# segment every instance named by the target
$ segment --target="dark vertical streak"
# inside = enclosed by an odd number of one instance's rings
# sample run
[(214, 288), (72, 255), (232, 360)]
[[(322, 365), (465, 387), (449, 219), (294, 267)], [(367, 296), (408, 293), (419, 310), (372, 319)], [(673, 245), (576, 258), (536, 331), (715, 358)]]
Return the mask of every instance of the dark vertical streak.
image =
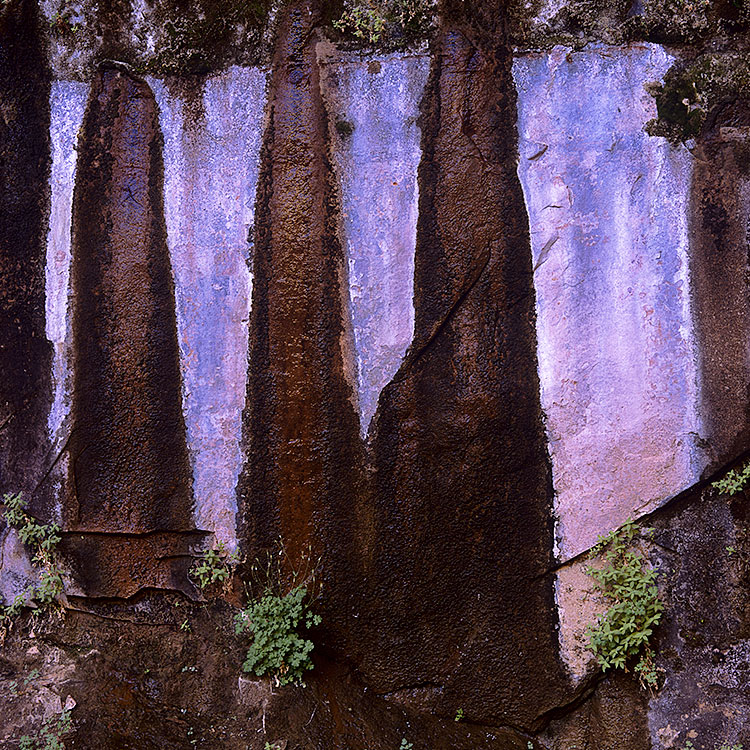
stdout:
[(70, 442), (72, 481), (78, 508), (77, 517), (67, 519), (72, 528), (91, 531), (140, 533), (156, 530), (180, 531), (193, 528), (191, 501), (191, 477), (181, 405), (174, 294), (162, 205), (162, 155), (155, 100), (146, 83), (114, 70), (103, 70), (94, 81), (82, 130), (73, 209), (73, 253), (72, 282), (75, 299), (73, 318), (74, 382), (73, 408), (74, 426)]
[[(703, 138), (697, 149), (691, 189), (690, 268), (693, 291), (693, 311), (700, 354), (701, 389), (701, 412), (710, 460), (707, 473), (747, 449), (750, 441), (750, 298), (748, 294), (750, 217), (747, 205), (747, 193), (750, 182), (750, 143), (721, 140), (718, 127)], [(745, 126), (750, 118), (747, 114), (739, 123), (728, 122)]]
[(445, 3), (422, 110), (423, 157), (419, 172), (420, 204), (415, 265), (415, 338), (404, 365), (382, 395), (375, 425), (375, 498), (379, 548), (373, 570), (369, 637), (362, 670), (380, 691), (426, 684), (440, 687), (422, 698), (434, 709), (448, 713), (460, 702), (469, 718), (482, 722), (535, 726), (543, 713), (563, 701), (567, 685), (558, 655), (553, 580), (544, 574), (552, 562), (551, 474), (543, 430), (537, 370), (531, 256), (526, 213), (517, 173), (516, 101), (501, 3), (486, 3), (472, 11), (466, 3)]
[(51, 401), (51, 346), (45, 336), (45, 243), (49, 205), (48, 177), (50, 166), (49, 126), (50, 75), (39, 33), (38, 10), (32, 0), (10, 3), (0, 10), (0, 493), (34, 489), (43, 476), (45, 456), (49, 449), (46, 418)]
[[(357, 486), (360, 447), (358, 424), (345, 374), (342, 347), (344, 332), (341, 283), (345, 261), (337, 235), (337, 205), (328, 150), (328, 124), (320, 89), (314, 30), (321, 17), (317, 2), (295, 2), (284, 8), (278, 31), (268, 102), (268, 121), (262, 152), (256, 211), (253, 297), (250, 331), (248, 395), (243, 427), (248, 458), (238, 485), (244, 533), (252, 552), (269, 546), (279, 533), (294, 566), (309, 547), (324, 557), (324, 574), (330, 583), (350, 573), (346, 561), (354, 529), (351, 519)], [(328, 585), (329, 624), (342, 615), (330, 602), (344, 587)]]

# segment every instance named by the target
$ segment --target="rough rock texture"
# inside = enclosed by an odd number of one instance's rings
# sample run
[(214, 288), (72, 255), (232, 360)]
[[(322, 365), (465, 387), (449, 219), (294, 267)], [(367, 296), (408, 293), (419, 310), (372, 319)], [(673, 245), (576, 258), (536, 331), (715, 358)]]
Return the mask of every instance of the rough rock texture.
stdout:
[[(532, 4), (443, 0), (435, 5), (428, 47), (393, 53), (409, 21), (389, 16), (388, 55), (330, 27), (343, 3), (303, 0), (278, 5), (232, 0), (39, 1), (5, 0), (0, 12), (0, 489), (25, 490), (37, 519), (63, 519), (64, 607), (24, 614), (0, 633), (0, 747), (9, 749), (72, 706), (68, 748), (172, 748), (396, 750), (400, 747), (514, 750), (658, 750), (747, 745), (748, 578), (747, 499), (718, 498), (697, 485), (748, 456), (748, 150), (747, 7), (701, 1), (533, 0)], [(654, 696), (640, 692), (630, 674), (601, 674), (586, 644), (585, 627), (607, 606), (585, 573), (585, 547), (633, 512), (658, 529), (649, 548), (668, 610), (655, 647), (665, 683)], [(247, 638), (231, 635), (233, 617), (247, 598), (256, 557), (281, 541), (290, 574), (310, 551), (318, 572), (314, 661), (307, 688), (279, 688), (240, 674)], [(188, 570), (208, 544), (236, 545), (244, 561), (227, 585), (198, 592)], [(0, 529), (0, 592), (7, 603), (37, 575), (15, 531)]]
[[(68, 498), (63, 510), (63, 527), (76, 532), (64, 547), (73, 556), (90, 546), (81, 533), (141, 535), (153, 531), (182, 531), (194, 528), (191, 505), (190, 474), (181, 404), (173, 286), (162, 209), (162, 162), (155, 101), (147, 83), (111, 68), (102, 70), (94, 80), (82, 131), (73, 210), (73, 263), (72, 267), (74, 372)], [(134, 588), (157, 586), (172, 574), (147, 570), (173, 565), (183, 576), (189, 561), (179, 561), (189, 540), (174, 535), (167, 543), (169, 554), (153, 555), (152, 545), (140, 537), (118, 554), (116, 540), (110, 552), (104, 536), (92, 545), (89, 567), (96, 563), (105, 569), (86, 573), (79, 583), (89, 596), (131, 595)]]
[(243, 459), (240, 445), (242, 412), (245, 403), (249, 312), (252, 283), (250, 256), (267, 76), (261, 70), (234, 67), (203, 80), (149, 79), (159, 107), (159, 122), (164, 138), (164, 204), (168, 240), (175, 281), (176, 307), (183, 381), (183, 406), (192, 465), (196, 527), (209, 530), (223, 543), (236, 547), (236, 486)]
[[(248, 389), (245, 425), (246, 468), (240, 478), (238, 495), (248, 548), (255, 554), (281, 536), (292, 567), (299, 566), (308, 549), (323, 556), (327, 595), (337, 598), (351, 566), (343, 561), (352, 548), (356, 525), (353, 520), (358, 476), (359, 432), (353, 397), (352, 348), (344, 323), (346, 280), (344, 257), (338, 237), (337, 203), (328, 151), (328, 125), (320, 85), (313, 30), (321, 15), (317, 3), (292, 3), (281, 20), (269, 86), (267, 121), (261, 160), (254, 235), (253, 296), (250, 329)], [(333, 618), (347, 619), (343, 611), (328, 610)]]
[(657, 641), (660, 667), (664, 670), (664, 687), (650, 700), (649, 721), (654, 750), (682, 747), (689, 738), (699, 750), (712, 750), (722, 744), (750, 743), (750, 695), (747, 688), (750, 683), (750, 542), (748, 518), (750, 506), (746, 492), (730, 499), (710, 490), (690, 493), (653, 517), (652, 524), (655, 529), (653, 559), (660, 569), (667, 613)]
[(405, 738), (416, 748), (443, 750), (524, 750), (541, 748), (529, 736), (512, 731), (447, 721), (393, 705), (369, 692), (338, 665), (317, 659), (316, 678), (305, 687), (273, 688), (268, 681), (239, 676), (235, 666), (243, 659), (242, 644), (231, 633), (232, 610), (224, 603), (196, 606), (173, 594), (150, 594), (123, 606), (112, 602), (70, 608), (64, 618), (45, 615), (30, 627), (24, 622), (0, 655), (0, 680), (4, 688), (0, 696), (0, 748), (16, 750), (19, 736), (40, 730), (45, 718), (54, 718), (65, 705), (72, 708), (75, 731), (63, 739), (68, 750), (185, 750), (189, 748), (236, 750), (264, 750), (267, 742), (288, 750), (397, 750)]
[(155, 101), (148, 85), (115, 69), (104, 69), (94, 82), (84, 123), (73, 210), (74, 374), (73, 415), (75, 420), (70, 441), (73, 503), (66, 521), (75, 530), (142, 533), (154, 530), (192, 529), (189, 469), (181, 404), (173, 287), (162, 208), (162, 166)]
[(585, 699), (560, 718), (554, 717), (539, 740), (550, 750), (641, 750), (651, 750), (651, 741), (647, 724), (644, 717), (647, 707), (647, 698), (633, 680), (623, 674), (614, 674), (597, 685), (595, 689), (587, 693)]
[(696, 324), (700, 342), (701, 385), (702, 395), (701, 413), (712, 467), (720, 466), (746, 450), (750, 444), (750, 301), (747, 286), (750, 209), (750, 109), (730, 108), (709, 134), (700, 140), (694, 152), (695, 166), (692, 183), (691, 266)]
[(688, 152), (642, 132), (644, 124), (655, 114), (653, 101), (642, 85), (663, 76), (672, 59), (657, 45), (636, 45), (623, 49), (604, 47), (578, 52), (557, 48), (551, 54), (527, 55), (515, 62), (514, 74), (519, 90), (520, 173), (530, 216), (537, 309), (541, 394), (554, 473), (557, 550), (563, 560), (590, 548), (601, 536), (696, 482), (707, 461), (700, 448), (702, 427), (698, 413), (697, 374), (688, 267), (688, 217), (691, 162)]
[(404, 364), (380, 397), (373, 441), (374, 489), (373, 534), (368, 546), (369, 589), (375, 614), (368, 614), (371, 646), (362, 656), (362, 671), (377, 689), (449, 716), (460, 704), (471, 721), (531, 726), (566, 697), (565, 681), (558, 658), (552, 577), (545, 575), (552, 562), (551, 483), (539, 402), (535, 355), (534, 306), (527, 220), (516, 170), (515, 101), (502, 10), (490, 3), (475, 12), (449, 6), (433, 50), (431, 72), (422, 106), (423, 158), (419, 172), (420, 203), (415, 264), (415, 337)]
[(25, 491), (33, 495), (44, 477), (49, 448), (46, 429), (46, 414), (51, 398), (51, 347), (45, 336), (45, 237), (49, 196), (47, 182), (50, 165), (49, 124), (50, 76), (37, 28), (40, 23), (35, 3), (28, 0), (0, 10), (0, 279), (0, 467), (0, 492)]
[(421, 155), (418, 110), (429, 69), (429, 58), (425, 56), (381, 55), (364, 60), (358, 53), (331, 54), (326, 45), (319, 45), (319, 55), (322, 59), (321, 80), (331, 123), (331, 145), (341, 194), (342, 232), (348, 263), (350, 317), (356, 354), (357, 392), (362, 434), (366, 435), (382, 389), (393, 377), (413, 336), (414, 322), (413, 292), (414, 274), (414, 254), (418, 208), (417, 169)]

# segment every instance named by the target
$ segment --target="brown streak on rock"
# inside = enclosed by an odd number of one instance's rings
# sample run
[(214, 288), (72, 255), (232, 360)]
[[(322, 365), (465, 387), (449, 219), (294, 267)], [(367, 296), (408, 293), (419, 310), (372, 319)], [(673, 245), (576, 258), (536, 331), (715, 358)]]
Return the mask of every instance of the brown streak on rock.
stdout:
[(367, 650), (362, 659), (363, 674), (378, 691), (391, 691), (415, 684), (433, 683), (430, 709), (448, 716), (460, 704), (471, 721), (535, 728), (544, 713), (568, 699), (571, 692), (559, 662), (552, 580), (542, 575), (552, 563), (551, 479), (538, 394), (531, 259), (526, 212), (516, 171), (517, 148), (515, 94), (511, 76), (511, 51), (505, 40), (503, 3), (486, 3), (472, 11), (466, 3), (445, 3), (441, 9), (442, 21), (432, 53), (432, 69), (422, 106), (423, 158), (419, 171), (420, 205), (415, 266), (415, 338), (405, 363), (381, 396), (374, 440), (375, 487), (378, 546), (369, 600)]
[[(692, 182), (690, 272), (693, 283), (692, 305), (700, 353), (701, 385), (700, 411), (704, 424), (706, 445), (710, 451), (706, 475), (745, 450), (750, 442), (750, 374), (750, 299), (748, 295), (748, 247), (750, 191), (750, 139), (724, 140), (720, 137), (721, 128), (717, 127), (703, 138), (695, 150), (695, 164)], [(739, 123), (748, 122), (747, 115)]]
[[(337, 206), (328, 151), (327, 118), (320, 89), (314, 30), (321, 17), (317, 2), (296, 2), (285, 8), (279, 27), (268, 101), (268, 121), (261, 158), (255, 229), (253, 302), (250, 329), (248, 396), (244, 421), (248, 458), (238, 487), (245, 534), (253, 550), (270, 546), (280, 533), (292, 566), (298, 565), (308, 546), (326, 557), (326, 575), (336, 577), (348, 567), (340, 562), (351, 547), (349, 536), (356, 532), (350, 519), (358, 476), (359, 435), (350, 386), (346, 381), (342, 340), (344, 331), (341, 280), (346, 278), (343, 255), (337, 234)], [(338, 588), (327, 587), (332, 596)]]
[(70, 441), (72, 480), (78, 504), (77, 514), (66, 517), (68, 527), (77, 530), (136, 533), (155, 530), (183, 531), (193, 528), (191, 509), (191, 477), (182, 412), (173, 286), (162, 207), (162, 157), (155, 100), (146, 83), (113, 69), (104, 69), (94, 80), (82, 131), (73, 208), (73, 255), (72, 282), (75, 299), (73, 317), (74, 381), (73, 408), (74, 426)]
[[(50, 75), (40, 37), (38, 11), (33, 0), (25, 0), (3, 8), (0, 22), (0, 426), (0, 492), (32, 491), (43, 473), (45, 455), (49, 450), (46, 419), (51, 399), (51, 346), (45, 336), (45, 239), (49, 206), (48, 176), (50, 166), (49, 121)], [(40, 511), (35, 502), (34, 512)]]

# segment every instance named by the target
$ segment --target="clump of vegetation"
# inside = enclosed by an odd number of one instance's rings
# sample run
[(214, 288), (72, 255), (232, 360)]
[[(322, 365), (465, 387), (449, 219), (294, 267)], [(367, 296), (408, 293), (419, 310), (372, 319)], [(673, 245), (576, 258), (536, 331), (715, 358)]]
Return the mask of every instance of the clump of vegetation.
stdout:
[(664, 41), (693, 41), (699, 38), (711, 28), (711, 0), (649, 0), (645, 5), (643, 16), (639, 21), (646, 36)]
[(635, 660), (634, 668), (642, 687), (654, 689), (658, 686), (658, 671), (654, 663), (650, 639), (663, 614), (664, 608), (656, 584), (656, 571), (649, 566), (639, 552), (633, 549), (633, 541), (640, 531), (631, 519), (622, 526), (601, 538), (589, 554), (590, 559), (602, 556), (605, 564), (601, 567), (588, 566), (585, 571), (596, 581), (596, 586), (613, 604), (593, 625), (587, 628), (588, 645), (595, 654), (603, 671), (613, 668), (627, 670), (629, 665)]
[(19, 740), (19, 750), (65, 750), (64, 736), (72, 732), (72, 722), (70, 710), (64, 710), (59, 716), (47, 718), (40, 730), (32, 735), (23, 735)]
[(4, 494), (3, 503), (5, 507), (4, 517), (9, 526), (16, 530), (22, 543), (28, 547), (32, 554), (32, 563), (40, 570), (38, 582), (17, 596), (11, 604), (0, 608), (0, 627), (3, 633), (7, 632), (11, 622), (25, 606), (45, 606), (51, 604), (63, 591), (62, 575), (55, 554), (56, 547), (60, 540), (60, 527), (56, 524), (41, 524), (26, 512), (27, 503), (20, 494)]
[(717, 489), (720, 493), (732, 495), (736, 495), (744, 490), (750, 481), (750, 461), (745, 466), (738, 470), (731, 470), (722, 478), (712, 483), (712, 487)]
[(333, 23), (334, 28), (372, 45), (378, 42), (385, 28), (386, 21), (380, 10), (373, 7), (358, 5), (344, 10), (340, 18)]
[(257, 561), (251, 566), (249, 582), (251, 601), (235, 618), (235, 630), (237, 634), (251, 632), (253, 639), (242, 669), (259, 677), (270, 676), (278, 685), (303, 684), (303, 676), (313, 668), (311, 656), (314, 646), (308, 631), (321, 623), (321, 617), (313, 612), (317, 564), (312, 558), (309, 550), (301, 555), (298, 566), (292, 564), (280, 541), (276, 550), (268, 553), (264, 562)]
[(205, 589), (209, 586), (216, 583), (227, 584), (233, 568), (240, 561), (237, 552), (228, 552), (223, 542), (218, 542), (216, 547), (206, 550), (200, 559), (190, 570), (190, 574), (198, 583), (201, 589)]
[(58, 12), (54, 13), (49, 22), (51, 30), (57, 34), (63, 35), (70, 34), (74, 34), (80, 29), (80, 23), (74, 20), (76, 15), (73, 9), (65, 2)]
[(321, 623), (321, 617), (313, 613), (310, 607), (308, 592), (304, 586), (297, 586), (282, 597), (269, 592), (236, 615), (236, 633), (250, 631), (253, 635), (253, 640), (242, 669), (258, 676), (270, 676), (280, 685), (294, 683), (301, 684), (305, 673), (314, 667), (310, 656), (315, 644), (305, 635), (307, 630)]
[(434, 12), (434, 4), (431, 0), (355, 0), (346, 4), (341, 15), (333, 24), (334, 28), (346, 35), (369, 45), (421, 39), (429, 32)]
[(712, 126), (723, 108), (734, 105), (740, 100), (750, 100), (750, 60), (745, 56), (732, 53), (705, 54), (688, 66), (675, 65), (666, 75), (663, 84), (652, 84), (647, 88), (656, 100), (658, 117), (648, 122), (645, 129), (650, 135), (663, 136), (675, 145), (697, 136)]

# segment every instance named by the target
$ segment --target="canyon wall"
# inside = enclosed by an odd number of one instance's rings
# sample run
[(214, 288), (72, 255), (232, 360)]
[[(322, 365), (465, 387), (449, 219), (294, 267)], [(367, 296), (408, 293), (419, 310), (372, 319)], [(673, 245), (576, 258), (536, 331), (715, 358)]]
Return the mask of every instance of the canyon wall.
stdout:
[[(339, 748), (350, 750), (445, 748), (640, 750), (750, 744), (750, 546), (746, 495), (722, 496), (710, 483), (750, 457), (750, 273), (750, 74), (747, 8), (733, 5), (580, 2), (422, 4), (413, 28), (390, 11), (384, 36), (366, 43), (333, 27), (342, 5), (310, 0), (283, 3), (9, 0), (0, 5), (0, 494), (22, 492), (35, 519), (59, 525), (64, 592), (57, 607), (19, 616), (0, 647), (0, 747), (13, 748), (67, 706), (74, 722), (66, 746), (85, 748)], [(665, 615), (654, 637), (659, 690), (640, 689), (632, 672), (600, 671), (585, 631), (608, 606), (586, 571), (588, 550), (630, 518), (649, 529), (637, 542), (658, 574)], [(248, 598), (255, 562), (281, 547), (287, 569), (316, 568), (315, 668), (304, 686), (277, 688), (240, 672), (246, 642), (233, 634), (233, 616)], [(9, 605), (38, 575), (18, 532), (0, 520), (0, 596)], [(224, 589), (202, 592), (189, 572), (205, 551), (218, 546), (242, 561)]]

